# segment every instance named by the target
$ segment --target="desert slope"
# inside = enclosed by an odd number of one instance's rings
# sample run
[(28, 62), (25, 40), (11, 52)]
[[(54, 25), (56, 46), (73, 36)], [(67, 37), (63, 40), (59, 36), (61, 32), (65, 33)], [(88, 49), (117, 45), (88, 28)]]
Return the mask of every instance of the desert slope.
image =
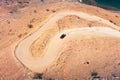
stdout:
[[(100, 77), (112, 77), (112, 74), (117, 75), (120, 73), (119, 70), (119, 52), (120, 54), (119, 46), (120, 38), (115, 36), (120, 33), (119, 32), (120, 28), (120, 15), (116, 13), (112, 13), (108, 11), (98, 8), (78, 3), (73, 3), (64, 2), (60, 3), (56, 3), (42, 6), (36, 6), (21, 8), (18, 11), (11, 13), (6, 12), (1, 14), (0, 19), (0, 44), (1, 42), (0, 49), (0, 77), (1, 79), (10, 80), (16, 79), (18, 80), (22, 80), (30, 77), (32, 72), (44, 73), (43, 74), (43, 76), (47, 77), (68, 79), (73, 78), (73, 77), (78, 79), (79, 80), (87, 79), (91, 77), (91, 73), (94, 71), (98, 73)], [(61, 45), (56, 47), (56, 48), (49, 47), (49, 46), (55, 44), (56, 46), (56, 41), (54, 40), (58, 40), (54, 37), (58, 34), (61, 35), (60, 33), (68, 30), (76, 29), (76, 30), (80, 28), (81, 29), (83, 28), (87, 28), (89, 32), (83, 31), (83, 35), (79, 34), (79, 32), (73, 31), (75, 32), (74, 36), (71, 35), (68, 39), (66, 34), (65, 40), (63, 39), (62, 38), (63, 42), (58, 42), (62, 44)], [(97, 32), (101, 26), (102, 27), (101, 31), (107, 28), (107, 34), (103, 34), (104, 32), (99, 33), (99, 31)], [(47, 59), (49, 59), (48, 63), (50, 62), (50, 65), (45, 64)], [(90, 31), (91, 29), (92, 28), (96, 28), (94, 34), (94, 31)], [(61, 55), (54, 57), (53, 53)], [(109, 28), (111, 32), (110, 36), (106, 35), (109, 33)], [(43, 59), (42, 63), (39, 65), (37, 64)], [(50, 60), (49, 60), (50, 56), (47, 55), (53, 55)], [(51, 49), (51, 51), (55, 51), (57, 48), (57, 52), (50, 52)], [(41, 70), (43, 66), (45, 69)], [(112, 34), (116, 33), (118, 34), (112, 35)], [(25, 40), (26, 38), (26, 42), (22, 42)], [(24, 44), (21, 48), (20, 44), (21, 45)], [(51, 59), (55, 59), (52, 61), (50, 61)], [(30, 36), (34, 36), (32, 37), (30, 39)], [(41, 68), (41, 65), (44, 64)], [(21, 49), (18, 48), (20, 47)], [(115, 62), (114, 64), (112, 63)]]

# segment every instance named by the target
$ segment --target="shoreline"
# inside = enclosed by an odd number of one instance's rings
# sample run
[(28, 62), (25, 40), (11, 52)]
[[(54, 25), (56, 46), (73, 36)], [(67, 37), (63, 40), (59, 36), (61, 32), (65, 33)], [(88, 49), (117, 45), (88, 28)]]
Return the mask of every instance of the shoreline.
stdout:
[(97, 6), (98, 7), (108, 10), (116, 11), (120, 11), (120, 9), (119, 9), (115, 7), (102, 5), (97, 3), (95, 0), (82, 0), (82, 3), (89, 5)]

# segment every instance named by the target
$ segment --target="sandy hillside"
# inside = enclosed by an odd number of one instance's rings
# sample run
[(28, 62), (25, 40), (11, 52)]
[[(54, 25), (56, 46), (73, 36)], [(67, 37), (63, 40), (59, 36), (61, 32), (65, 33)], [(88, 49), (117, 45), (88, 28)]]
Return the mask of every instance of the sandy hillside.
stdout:
[[(119, 60), (120, 54), (120, 37), (114, 35), (119, 35), (120, 27), (120, 14), (110, 12), (103, 9), (99, 8), (78, 3), (60, 2), (62, 3), (57, 3), (44, 5), (40, 6), (41, 5), (35, 5), (23, 7), (16, 10), (13, 9), (13, 13), (9, 8), (4, 7), (0, 9), (1, 10), (0, 17), (0, 74), (0, 80), (23, 80), (27, 78), (31, 78), (35, 72), (40, 73), (44, 77), (56, 79), (63, 79), (67, 80), (71, 78), (75, 78), (79, 80), (90, 80), (94, 76), (111, 79), (110, 77), (119, 76), (120, 72), (119, 73), (120, 65), (120, 58)], [(86, 30), (82, 32), (77, 29), (86, 28)], [(72, 29), (74, 33), (66, 34)], [(92, 29), (93, 27), (93, 31), (89, 31)], [(108, 33), (101, 32), (103, 31)]]

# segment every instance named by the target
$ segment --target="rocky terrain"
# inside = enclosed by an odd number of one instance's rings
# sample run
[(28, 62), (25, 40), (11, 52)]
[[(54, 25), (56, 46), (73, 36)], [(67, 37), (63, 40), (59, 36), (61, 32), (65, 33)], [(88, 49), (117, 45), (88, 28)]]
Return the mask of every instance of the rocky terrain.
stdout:
[(17, 1), (9, 0), (1, 0), (0, 7), (1, 12), (0, 15), (0, 72), (0, 80), (16, 80), (35, 79), (39, 79), (43, 78), (43, 80), (50, 79), (50, 80), (54, 79), (63, 80), (89, 80), (96, 79), (100, 80), (109, 79), (107, 80), (116, 79), (120, 80), (120, 58), (119, 60), (120, 54), (120, 35), (120, 15), (97, 7), (90, 6), (76, 2), (62, 2), (56, 3), (51, 0), (45, 1), (40, 1), (38, 4), (38, 0), (15, 0)]

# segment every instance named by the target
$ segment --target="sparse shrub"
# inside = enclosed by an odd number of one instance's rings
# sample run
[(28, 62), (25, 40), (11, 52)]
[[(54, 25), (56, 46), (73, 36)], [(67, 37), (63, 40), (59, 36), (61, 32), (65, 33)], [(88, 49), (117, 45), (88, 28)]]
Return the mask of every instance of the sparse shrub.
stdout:
[(7, 23), (10, 24), (10, 22), (11, 21), (7, 20)]
[(28, 28), (33, 28), (33, 25), (32, 24), (28, 24)]
[(115, 15), (115, 17), (120, 17), (116, 15)]
[(48, 9), (46, 9), (46, 11), (51, 11)]
[(37, 11), (35, 10), (32, 12), (37, 13)]
[(71, 80), (78, 80), (75, 78), (70, 78), (72, 79), (68, 79)]
[(57, 11), (53, 10), (51, 11), (54, 13)]
[(79, 19), (80, 19), (80, 17), (76, 17)]
[(112, 23), (114, 22), (112, 20), (108, 20)]
[(22, 36), (22, 34), (19, 34), (18, 37), (21, 38)]
[(17, 12), (19, 10), (16, 8), (12, 8), (10, 12), (8, 13), (12, 13), (10, 14)]
[(40, 73), (35, 73), (33, 77), (31, 78), (34, 79), (42, 79), (42, 75), (44, 74)]
[(116, 23), (111, 20), (108, 21), (116, 25)]
[(44, 0), (41, 0), (41, 2), (44, 2)]
[(90, 64), (90, 62), (86, 61), (88, 62), (84, 62), (84, 64)]
[(89, 23), (88, 26), (91, 27), (93, 25)]
[(91, 76), (97, 76), (99, 74), (97, 72), (93, 72), (92, 71)]

